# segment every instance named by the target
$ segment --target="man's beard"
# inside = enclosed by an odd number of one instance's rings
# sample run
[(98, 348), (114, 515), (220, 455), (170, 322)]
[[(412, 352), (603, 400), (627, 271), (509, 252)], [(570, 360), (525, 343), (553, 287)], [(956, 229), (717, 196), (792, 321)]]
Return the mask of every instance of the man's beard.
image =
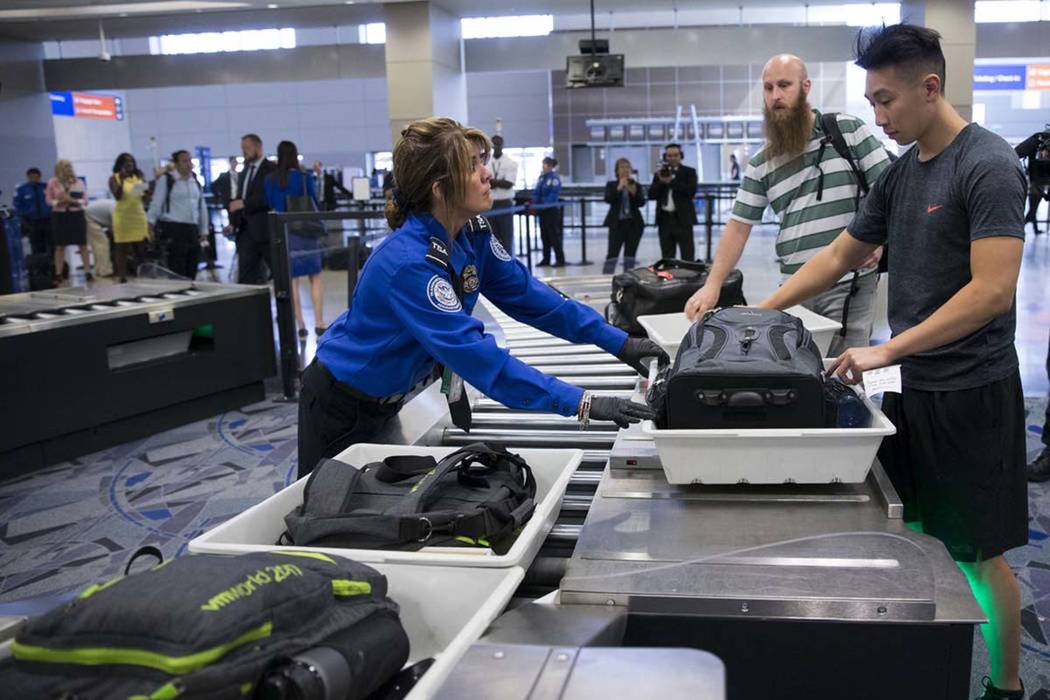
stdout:
[(810, 139), (812, 127), (809, 122), (811, 107), (803, 95), (796, 104), (785, 110), (772, 110), (767, 106), (763, 107), (764, 128), (767, 141), (766, 152), (768, 159), (786, 155), (793, 158), (803, 153)]

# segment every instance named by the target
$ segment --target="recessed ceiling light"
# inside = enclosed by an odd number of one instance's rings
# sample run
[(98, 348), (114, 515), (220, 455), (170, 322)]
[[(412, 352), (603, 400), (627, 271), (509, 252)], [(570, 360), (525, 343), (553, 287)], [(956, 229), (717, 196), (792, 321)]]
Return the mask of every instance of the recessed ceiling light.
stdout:
[(275, 4), (272, 3), (267, 5), (268, 9), (277, 9), (279, 5)]

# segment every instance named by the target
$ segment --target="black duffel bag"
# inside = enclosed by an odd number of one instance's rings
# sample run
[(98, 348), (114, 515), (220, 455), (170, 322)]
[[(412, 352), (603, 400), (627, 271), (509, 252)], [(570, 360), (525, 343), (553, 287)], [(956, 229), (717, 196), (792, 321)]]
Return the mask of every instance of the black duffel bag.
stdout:
[(648, 389), (647, 400), (656, 412), (658, 427), (676, 429), (759, 428), (821, 428), (827, 424), (823, 363), (817, 346), (799, 318), (781, 311), (746, 307), (735, 307), (709, 311), (693, 325), (683, 339), (673, 364), (660, 371)]
[(522, 458), (503, 449), (475, 442), (438, 461), (429, 456), (394, 456), (359, 469), (335, 460), (323, 459), (312, 472), (304, 488), (303, 504), (285, 517), (287, 541), (298, 546), (323, 544), (348, 548), (417, 550), (425, 546), (457, 546), (488, 547), (499, 553), (507, 552), (517, 532), (533, 514), (536, 485), (531, 468)]
[(13, 658), (0, 663), (7, 698), (187, 698), (232, 699), (248, 697), (262, 685), (294, 686), (297, 675), (307, 685), (318, 681), (298, 671), (303, 659), (323, 668), (328, 682), (340, 681), (340, 697), (356, 700), (366, 697), (397, 674), (407, 659), (410, 646), (395, 603), (386, 597), (387, 579), (372, 567), (337, 556), (316, 552), (279, 551), (228, 556), (202, 554), (180, 557), (143, 572), (88, 587), (74, 601), (28, 621), (12, 644)]
[[(706, 283), (709, 268), (706, 263), (662, 258), (651, 266), (629, 270), (613, 277), (611, 302), (606, 308), (606, 321), (633, 335), (644, 335), (645, 331), (637, 320), (638, 316), (678, 312), (682, 312), (688, 299)], [(718, 307), (742, 305), (747, 303), (743, 294), (743, 277), (741, 271), (733, 269), (724, 281), (718, 303)]]

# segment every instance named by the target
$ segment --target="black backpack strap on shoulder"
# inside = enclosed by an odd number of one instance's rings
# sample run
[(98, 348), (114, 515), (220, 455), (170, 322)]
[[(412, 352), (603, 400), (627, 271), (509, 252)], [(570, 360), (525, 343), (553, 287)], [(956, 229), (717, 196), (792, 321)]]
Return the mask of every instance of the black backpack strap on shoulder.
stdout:
[(171, 192), (174, 182), (174, 177), (170, 171), (165, 173), (165, 178), (166, 188), (164, 208), (163, 209), (164, 213), (170, 213), (170, 204)]
[(826, 136), (821, 143), (823, 151), (824, 142), (830, 142), (839, 156), (846, 160), (857, 179), (858, 189), (857, 200), (867, 195), (869, 188), (866, 178), (853, 156), (852, 150), (846, 142), (839, 125), (836, 113), (830, 112), (821, 114), (821, 126)]

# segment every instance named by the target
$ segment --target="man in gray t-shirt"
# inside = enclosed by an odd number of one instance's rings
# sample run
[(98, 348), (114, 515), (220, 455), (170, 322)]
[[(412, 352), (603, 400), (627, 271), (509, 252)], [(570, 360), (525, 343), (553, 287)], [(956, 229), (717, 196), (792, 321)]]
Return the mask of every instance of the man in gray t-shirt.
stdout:
[(1003, 553), (1028, 542), (1023, 399), (1014, 348), (1015, 290), (1023, 252), (1025, 180), (1013, 150), (1000, 137), (963, 119), (943, 96), (944, 60), (936, 31), (908, 24), (875, 29), (861, 45), (856, 65), (866, 69), (866, 97), (873, 106), (877, 123), (895, 142), (916, 145), (884, 172), (845, 231), (799, 270), (761, 306), (784, 309), (827, 289), (880, 245), (886, 244), (889, 257), (889, 316), (893, 337), (882, 345), (846, 349), (829, 370), (852, 383), (860, 382), (865, 371), (901, 363), (902, 393), (885, 393), (882, 409), (898, 429), (880, 448), (879, 458), (905, 503), (905, 520), (918, 523), (924, 533), (940, 540), (980, 595), (975, 597), (990, 621), (980, 628), (989, 647), (990, 669), (981, 700), (1019, 700), (1025, 696), (1019, 673), (1020, 637), (1020, 589)]

